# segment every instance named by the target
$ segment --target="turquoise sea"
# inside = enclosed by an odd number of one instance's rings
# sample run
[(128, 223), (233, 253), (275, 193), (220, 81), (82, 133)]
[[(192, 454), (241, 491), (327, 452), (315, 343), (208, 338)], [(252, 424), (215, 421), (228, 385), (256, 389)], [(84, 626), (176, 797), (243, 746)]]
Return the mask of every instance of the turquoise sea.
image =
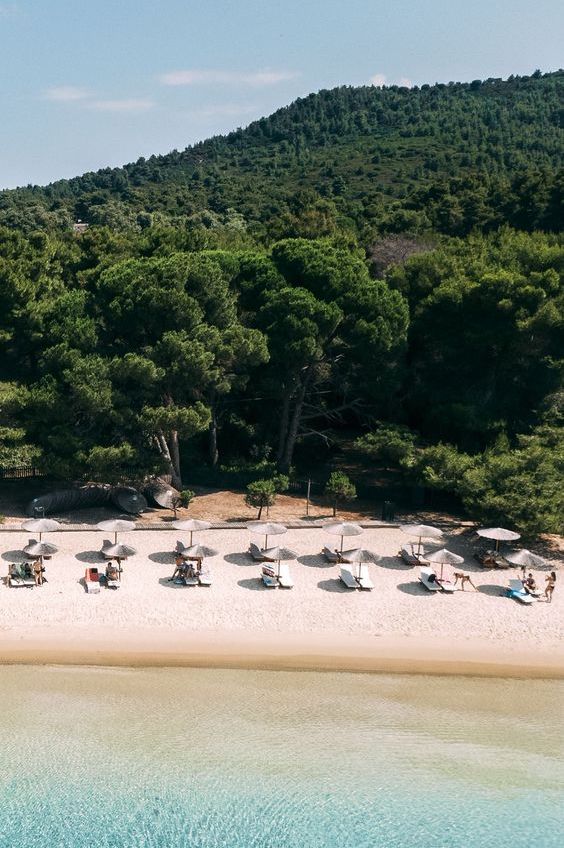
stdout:
[(468, 848), (561, 848), (564, 842), (563, 682), (544, 681), (179, 669), (117, 669), (2, 667), (0, 673), (2, 700), (2, 738), (0, 744), (0, 848), (282, 848)]

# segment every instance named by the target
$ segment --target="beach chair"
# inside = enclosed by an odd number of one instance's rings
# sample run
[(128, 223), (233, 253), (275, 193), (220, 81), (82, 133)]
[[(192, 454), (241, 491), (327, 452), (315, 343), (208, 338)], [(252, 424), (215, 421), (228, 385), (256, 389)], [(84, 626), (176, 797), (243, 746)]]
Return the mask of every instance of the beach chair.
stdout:
[(418, 554), (413, 550), (413, 546), (410, 547), (403, 545), (397, 556), (401, 559), (408, 565), (412, 567), (421, 566), (428, 566), (429, 563), (422, 554)]
[(340, 552), (324, 547), (322, 550), (322, 554), (327, 561), (335, 564), (342, 563), (350, 563)]
[(474, 553), (474, 557), (484, 568), (511, 568), (512, 564), (500, 553), (494, 550), (489, 549), (487, 550), (481, 550)]
[(107, 588), (115, 589), (119, 588), (121, 584), (119, 578), (119, 571), (115, 566), (112, 570), (109, 565), (106, 569), (105, 578), (105, 584)]
[(375, 587), (369, 575), (368, 565), (364, 564), (360, 564), (358, 574), (355, 578), (357, 582), (361, 589), (366, 590), (371, 590)]
[(508, 586), (506, 590), (507, 596), (520, 602), (526, 605), (534, 603), (536, 598), (526, 592), (520, 579), (510, 579), (508, 582)]
[(263, 566), (261, 575), (263, 582), (267, 588), (275, 588), (279, 586), (278, 578), (275, 571), (272, 567), (268, 566)]
[(345, 567), (341, 567), (340, 572), (340, 580), (344, 583), (347, 588), (354, 589), (360, 589), (360, 584), (354, 576), (350, 568)]
[(433, 592), (442, 590), (442, 588), (433, 569), (429, 567), (420, 567), (420, 581), (426, 589)]
[(88, 567), (85, 571), (84, 582), (87, 593), (91, 594), (100, 593), (100, 575), (98, 569), (94, 567)]
[(22, 563), (20, 564), (10, 564), (7, 579), (7, 584), (9, 588), (26, 587), (31, 588), (36, 585), (33, 574), (30, 569), (29, 564)]
[(285, 588), (293, 588), (294, 584), (291, 576), (289, 567), (286, 563), (281, 563), (279, 567), (278, 575), (277, 576), (280, 587)]
[(258, 562), (274, 562), (274, 560), (265, 556), (263, 551), (254, 543), (250, 543), (249, 550), (248, 552), (253, 559)]
[(199, 585), (204, 586), (212, 586), (212, 576), (210, 568), (206, 565), (207, 566), (203, 566), (198, 575)]
[(442, 590), (447, 593), (451, 593), (455, 592), (457, 588), (451, 580), (447, 578), (442, 578), (436, 577), (437, 580)]
[(107, 559), (113, 559), (112, 555), (107, 553), (107, 549), (111, 547), (112, 547), (113, 543), (109, 540), (108, 539), (104, 539), (102, 543), (102, 547), (101, 552), (103, 556)]

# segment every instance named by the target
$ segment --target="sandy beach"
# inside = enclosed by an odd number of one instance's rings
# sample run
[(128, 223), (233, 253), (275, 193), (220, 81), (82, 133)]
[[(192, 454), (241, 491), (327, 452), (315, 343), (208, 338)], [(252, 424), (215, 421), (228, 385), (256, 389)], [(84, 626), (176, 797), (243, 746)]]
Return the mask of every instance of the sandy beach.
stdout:
[[(470, 572), (478, 589), (448, 594), (427, 592), (418, 582), (418, 571), (403, 564), (396, 554), (407, 538), (396, 526), (370, 527), (352, 541), (382, 555), (382, 562), (369, 568), (376, 588), (371, 592), (349, 591), (338, 581), (339, 567), (325, 563), (319, 552), (325, 544), (334, 547), (340, 541), (319, 527), (292, 529), (280, 539), (299, 556), (290, 566), (295, 585), (289, 590), (264, 588), (260, 579), (260, 567), (246, 553), (251, 537), (247, 529), (211, 529), (198, 535), (198, 541), (221, 552), (209, 561), (213, 577), (212, 587), (185, 587), (169, 582), (178, 530), (147, 529), (121, 534), (119, 539), (137, 548), (137, 555), (125, 562), (121, 588), (87, 595), (82, 580), (86, 566), (103, 563), (99, 553), (104, 533), (92, 530), (67, 530), (43, 536), (60, 550), (46, 565), (48, 582), (42, 587), (9, 589), (0, 584), (0, 663), (54, 663), (104, 665), (170, 665), (409, 672), (514, 676), (564, 677), (564, 596), (558, 581), (552, 604), (539, 602), (526, 607), (502, 595), (502, 587), (518, 572), (482, 569), (472, 558), (473, 545), (462, 535), (445, 536), (444, 545), (465, 557), (464, 570)], [(13, 531), (2, 533), (1, 577), (32, 534)], [(544, 584), (545, 573), (539, 571), (536, 578)]]

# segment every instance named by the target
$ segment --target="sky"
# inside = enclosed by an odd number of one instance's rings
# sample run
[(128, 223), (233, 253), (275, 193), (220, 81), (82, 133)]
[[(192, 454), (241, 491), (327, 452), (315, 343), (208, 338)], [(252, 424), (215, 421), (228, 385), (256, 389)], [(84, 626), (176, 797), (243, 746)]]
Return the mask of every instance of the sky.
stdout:
[(341, 85), (419, 84), (480, 79), (555, 70), (564, 65), (564, 2), (557, 0), (279, 0), (0, 0), (0, 188), (48, 182), (170, 151), (247, 124), (309, 93)]

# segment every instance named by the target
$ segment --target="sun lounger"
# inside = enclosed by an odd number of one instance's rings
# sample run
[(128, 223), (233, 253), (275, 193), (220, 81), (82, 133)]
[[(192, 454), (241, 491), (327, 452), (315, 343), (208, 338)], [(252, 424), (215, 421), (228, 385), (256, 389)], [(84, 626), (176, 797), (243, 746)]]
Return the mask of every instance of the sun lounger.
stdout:
[(437, 580), (443, 591), (447, 593), (451, 593), (455, 592), (457, 588), (449, 579), (445, 578), (440, 578), (436, 577)]
[(84, 581), (87, 593), (92, 594), (100, 592), (100, 575), (98, 569), (94, 567), (88, 567), (85, 571)]
[(421, 566), (421, 565), (426, 566), (429, 564), (422, 554), (416, 554), (412, 547), (403, 546), (398, 554), (398, 555), (406, 564), (412, 567)]
[(279, 567), (278, 575), (277, 576), (280, 587), (285, 588), (292, 588), (294, 585), (293, 581), (291, 577), (289, 566), (285, 563), (281, 563)]
[(442, 588), (433, 569), (429, 567), (420, 567), (420, 582), (430, 591), (442, 591)]
[(268, 588), (275, 588), (279, 586), (278, 578), (275, 571), (271, 566), (266, 565), (263, 566), (261, 574), (263, 582)]
[(28, 564), (23, 563), (19, 564), (10, 564), (7, 581), (8, 588), (25, 587), (31, 588), (36, 585), (34, 577)]
[(371, 590), (375, 587), (369, 575), (369, 570), (367, 564), (360, 564), (358, 572), (355, 577), (361, 589), (366, 590)]
[(347, 588), (354, 589), (360, 589), (360, 584), (354, 576), (350, 568), (346, 567), (341, 567), (340, 572), (340, 580), (344, 583)]
[(517, 579), (511, 579), (508, 581), (507, 596), (519, 601), (524, 604), (530, 604), (535, 602), (536, 598), (527, 593), (523, 587), (521, 580)]
[(342, 554), (335, 550), (332, 550), (326, 547), (322, 548), (322, 554), (327, 561), (335, 564), (340, 563), (347, 563), (350, 561), (342, 556)]
[(204, 566), (198, 575), (199, 584), (202, 586), (212, 586), (212, 577), (210, 567)]
[(258, 562), (274, 562), (274, 560), (265, 556), (263, 551), (254, 543), (250, 543), (249, 550), (248, 552), (253, 559)]
[(109, 540), (108, 539), (104, 539), (102, 545), (102, 547), (101, 552), (104, 557), (108, 559), (112, 559), (113, 557), (109, 554), (106, 553), (106, 552), (108, 548), (112, 547), (113, 543)]
[(509, 568), (513, 566), (502, 554), (497, 551), (489, 549), (491, 550), (484, 550), (478, 551), (474, 554), (474, 558), (485, 568)]

